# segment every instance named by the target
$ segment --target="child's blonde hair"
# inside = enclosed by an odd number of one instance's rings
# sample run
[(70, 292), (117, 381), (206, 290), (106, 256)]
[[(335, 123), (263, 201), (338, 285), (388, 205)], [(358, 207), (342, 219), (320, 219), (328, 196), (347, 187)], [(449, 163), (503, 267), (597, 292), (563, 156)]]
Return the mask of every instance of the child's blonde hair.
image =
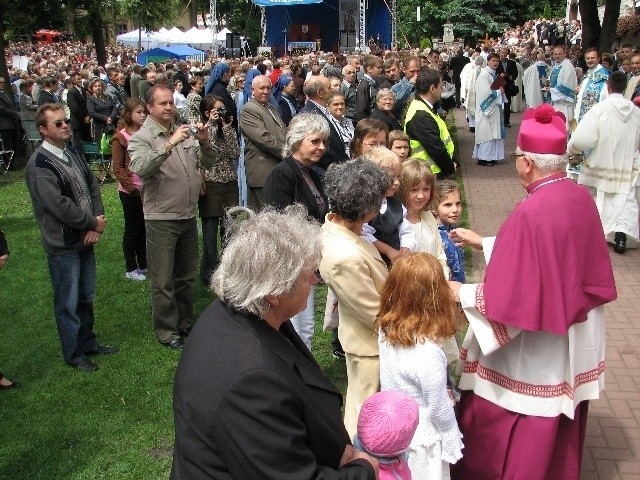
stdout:
[(424, 161), (414, 158), (410, 158), (402, 164), (402, 171), (398, 193), (400, 199), (406, 206), (409, 193), (411, 192), (411, 189), (423, 181), (430, 187), (432, 192), (431, 197), (423, 209), (424, 210), (429, 210), (433, 204), (435, 195), (434, 192), (436, 180), (429, 167)]
[(453, 294), (444, 275), (442, 266), (436, 257), (426, 253), (410, 253), (403, 256), (394, 263), (381, 293), (380, 308), (374, 325), (384, 333), (386, 340), (393, 345), (412, 346), (422, 339), (427, 338), (434, 341), (450, 337), (456, 333), (457, 327), (455, 304)]
[(365, 154), (361, 156), (362, 159), (370, 161), (376, 164), (377, 166), (386, 171), (388, 168), (396, 166), (401, 164), (400, 160), (397, 155), (386, 147), (375, 147)]

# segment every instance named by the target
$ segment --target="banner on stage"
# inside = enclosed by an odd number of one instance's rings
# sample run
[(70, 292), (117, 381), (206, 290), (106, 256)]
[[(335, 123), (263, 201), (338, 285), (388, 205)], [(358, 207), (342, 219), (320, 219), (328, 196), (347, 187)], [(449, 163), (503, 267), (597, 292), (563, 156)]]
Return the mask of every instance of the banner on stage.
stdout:
[(253, 0), (255, 5), (264, 7), (283, 6), (293, 6), (298, 5), (311, 4), (322, 3), (323, 0)]

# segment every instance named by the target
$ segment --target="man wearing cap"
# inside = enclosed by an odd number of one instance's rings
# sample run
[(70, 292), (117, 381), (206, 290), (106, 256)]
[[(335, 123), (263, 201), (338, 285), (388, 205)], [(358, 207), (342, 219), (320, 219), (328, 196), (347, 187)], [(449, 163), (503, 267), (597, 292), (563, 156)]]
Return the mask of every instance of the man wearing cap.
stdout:
[(622, 97), (628, 81), (624, 72), (614, 72), (607, 79), (608, 98), (592, 107), (581, 120), (573, 134), (568, 146), (569, 153), (588, 152), (580, 168), (578, 182), (588, 187), (594, 197), (602, 222), (604, 233), (608, 240), (614, 242), (614, 252), (622, 254), (626, 251), (628, 238), (637, 243), (640, 238), (638, 218), (639, 208), (637, 183), (640, 172), (640, 110), (635, 107), (632, 102)]
[(456, 242), (484, 250), (487, 264), (484, 282), (479, 284), (450, 283), (469, 320), (469, 327), (461, 349), (459, 422), (465, 445), (463, 458), (452, 469), (452, 479), (485, 479), (510, 478), (579, 480), (589, 400), (597, 399), (604, 385), (604, 305), (617, 297), (610, 259), (596, 207), (587, 190), (566, 177), (566, 132), (564, 119), (547, 104), (525, 111), (514, 155), (518, 177), (527, 194), (503, 224), (495, 238), (483, 238), (467, 229), (454, 229), (451, 234)]

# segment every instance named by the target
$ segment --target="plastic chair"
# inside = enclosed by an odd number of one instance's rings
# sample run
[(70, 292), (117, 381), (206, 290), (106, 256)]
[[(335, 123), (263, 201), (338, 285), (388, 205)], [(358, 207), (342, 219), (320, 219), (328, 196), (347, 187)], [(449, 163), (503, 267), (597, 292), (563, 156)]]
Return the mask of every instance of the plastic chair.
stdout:
[(110, 158), (105, 158), (105, 157), (100, 150), (100, 145), (96, 142), (82, 142), (86, 161), (101, 185), (107, 180), (111, 164)]

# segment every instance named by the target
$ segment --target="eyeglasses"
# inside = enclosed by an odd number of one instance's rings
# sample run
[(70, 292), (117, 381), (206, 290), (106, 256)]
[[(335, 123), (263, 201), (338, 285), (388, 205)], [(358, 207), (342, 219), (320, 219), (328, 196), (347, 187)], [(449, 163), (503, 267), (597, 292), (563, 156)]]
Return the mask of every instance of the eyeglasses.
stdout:
[(370, 143), (363, 143), (363, 146), (369, 147), (370, 148), (382, 146), (386, 146), (386, 143), (372, 142), (368, 142)]
[(61, 128), (63, 124), (69, 125), (71, 121), (69, 118), (65, 118), (67, 119), (57, 121), (52, 124), (48, 124), (54, 126), (57, 128)]
[(314, 146), (326, 145), (327, 141), (322, 139), (308, 139), (307, 137), (306, 141), (307, 140)]
[(522, 157), (526, 155), (515, 152), (513, 152), (509, 154), (511, 160), (515, 161), (520, 157)]

